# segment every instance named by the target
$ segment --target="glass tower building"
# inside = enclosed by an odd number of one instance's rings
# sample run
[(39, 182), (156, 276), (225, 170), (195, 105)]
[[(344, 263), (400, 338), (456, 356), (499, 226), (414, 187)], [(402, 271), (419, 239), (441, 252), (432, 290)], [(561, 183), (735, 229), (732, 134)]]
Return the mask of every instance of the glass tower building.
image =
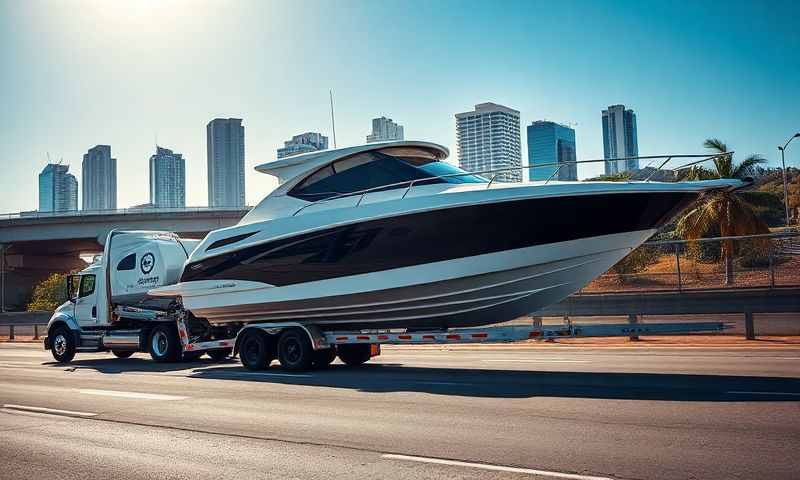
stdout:
[(39, 183), (39, 212), (55, 212), (74, 211), (78, 209), (78, 183), (76, 179), (72, 174), (68, 173), (69, 166), (60, 164), (48, 164), (39, 175), (38, 179)]
[(245, 206), (245, 178), (244, 167), (245, 163), (244, 138), (244, 128), (241, 123), (241, 119), (231, 118), (227, 119), (217, 118), (207, 124), (207, 167), (208, 205), (212, 207), (233, 206)]
[(88, 150), (83, 156), (82, 169), (82, 210), (104, 210), (117, 208), (117, 182), (116, 167), (117, 160), (111, 157), (111, 147), (107, 145), (98, 145)]
[(638, 156), (638, 145), (636, 115), (632, 109), (625, 109), (625, 105), (613, 105), (602, 111), (603, 140), (604, 144), (605, 174), (611, 175), (639, 169), (639, 161), (634, 159), (624, 160), (614, 160)]
[(565, 164), (561, 166), (552, 166), (529, 169), (529, 177), (531, 181), (549, 180), (552, 176), (553, 180), (577, 181), (577, 165), (568, 163), (576, 161), (576, 154), (575, 131), (570, 127), (553, 122), (545, 121), (536, 121), (527, 127), (528, 157), (528, 165)]
[(277, 155), (278, 159), (309, 152), (324, 150), (328, 149), (328, 137), (316, 132), (307, 132), (302, 134), (293, 136), (291, 140), (284, 142), (284, 147), (277, 149)]
[(175, 153), (171, 150), (157, 146), (157, 152), (150, 157), (149, 163), (150, 173), (150, 204), (155, 207), (164, 208), (185, 208), (185, 162), (181, 154)]

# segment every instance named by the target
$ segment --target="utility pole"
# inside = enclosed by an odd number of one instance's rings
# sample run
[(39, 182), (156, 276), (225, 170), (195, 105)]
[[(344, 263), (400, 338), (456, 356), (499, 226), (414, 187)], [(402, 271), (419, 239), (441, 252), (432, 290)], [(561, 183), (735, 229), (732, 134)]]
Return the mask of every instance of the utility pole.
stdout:
[(785, 150), (794, 138), (800, 137), (800, 131), (788, 139), (784, 146), (778, 146), (778, 150), (781, 152), (782, 169), (783, 186), (784, 196), (785, 218), (785, 223), (788, 228), (790, 221), (789, 211), (788, 194), (787, 172), (785, 162)]

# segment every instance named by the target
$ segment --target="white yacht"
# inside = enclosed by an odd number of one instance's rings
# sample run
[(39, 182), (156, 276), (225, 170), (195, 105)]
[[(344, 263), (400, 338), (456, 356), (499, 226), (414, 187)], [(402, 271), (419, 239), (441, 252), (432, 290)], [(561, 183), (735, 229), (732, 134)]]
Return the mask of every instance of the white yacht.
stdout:
[(213, 231), (192, 251), (176, 284), (151, 290), (150, 295), (180, 297), (183, 307), (214, 325), (249, 322), (306, 322), (338, 329), (439, 328), (475, 326), (504, 322), (557, 302), (585, 286), (654, 234), (662, 226), (707, 191), (742, 188), (748, 182), (729, 180), (671, 183), (649, 182), (566, 182), (494, 183), (491, 177), (467, 173), (444, 161), (449, 153), (445, 147), (427, 142), (399, 141), (314, 152), (260, 165), (257, 170), (277, 177), (280, 185), (235, 226)]

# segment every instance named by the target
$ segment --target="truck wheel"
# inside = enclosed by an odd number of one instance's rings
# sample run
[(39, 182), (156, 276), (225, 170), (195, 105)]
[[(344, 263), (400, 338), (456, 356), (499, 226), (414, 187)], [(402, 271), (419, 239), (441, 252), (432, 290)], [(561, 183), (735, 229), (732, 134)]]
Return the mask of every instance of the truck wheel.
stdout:
[(338, 355), (341, 361), (349, 366), (354, 367), (362, 365), (371, 358), (371, 344), (346, 344), (338, 346)]
[(112, 350), (112, 354), (118, 358), (128, 358), (133, 355), (134, 351), (130, 350)]
[(167, 362), (175, 362), (179, 359), (181, 351), (180, 343), (176, 326), (164, 324), (157, 326), (152, 330), (149, 341), (149, 351), (153, 360), (160, 363)]
[(281, 335), (278, 342), (278, 357), (282, 367), (289, 371), (300, 371), (309, 370), (312, 366), (314, 357), (314, 353), (309, 336), (305, 332), (298, 329), (292, 328), (284, 331)]
[(62, 363), (68, 363), (73, 359), (76, 351), (75, 336), (72, 331), (65, 327), (58, 327), (53, 330), (50, 342), (53, 356), (56, 361)]
[(222, 361), (228, 358), (232, 353), (232, 349), (227, 348), (225, 349), (221, 349), (209, 350), (207, 353), (210, 358), (215, 361), (218, 362)]
[(331, 363), (335, 360), (336, 356), (336, 349), (333, 345), (332, 347), (325, 349), (315, 350), (313, 354), (313, 364), (314, 368), (323, 369), (329, 367)]
[(274, 357), (272, 343), (265, 332), (257, 330), (253, 330), (246, 333), (240, 344), (239, 351), (239, 356), (244, 367), (252, 371), (262, 370), (268, 367)]

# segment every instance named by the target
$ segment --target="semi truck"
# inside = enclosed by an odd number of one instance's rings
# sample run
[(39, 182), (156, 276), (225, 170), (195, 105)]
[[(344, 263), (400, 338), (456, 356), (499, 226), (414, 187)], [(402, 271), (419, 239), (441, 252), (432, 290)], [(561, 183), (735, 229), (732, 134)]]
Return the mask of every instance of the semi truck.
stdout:
[(727, 326), (718, 322), (640, 324), (613, 324), (580, 326), (567, 323), (555, 326), (521, 325), (424, 331), (403, 329), (347, 331), (327, 330), (312, 323), (247, 321), (213, 325), (183, 307), (180, 296), (168, 297), (148, 295), (152, 289), (176, 284), (187, 259), (200, 240), (181, 238), (172, 232), (112, 230), (106, 238), (103, 253), (95, 257), (92, 264), (78, 273), (67, 276), (66, 289), (67, 301), (57, 308), (48, 323), (44, 346), (58, 362), (70, 363), (78, 352), (110, 352), (117, 357), (126, 358), (137, 352), (149, 353), (155, 362), (191, 361), (206, 355), (218, 362), (237, 355), (245, 368), (255, 370), (267, 369), (276, 359), (284, 370), (297, 371), (328, 367), (337, 357), (348, 366), (360, 366), (379, 354), (383, 344), (441, 344), (507, 342), (593, 336), (661, 335), (721, 331)]

